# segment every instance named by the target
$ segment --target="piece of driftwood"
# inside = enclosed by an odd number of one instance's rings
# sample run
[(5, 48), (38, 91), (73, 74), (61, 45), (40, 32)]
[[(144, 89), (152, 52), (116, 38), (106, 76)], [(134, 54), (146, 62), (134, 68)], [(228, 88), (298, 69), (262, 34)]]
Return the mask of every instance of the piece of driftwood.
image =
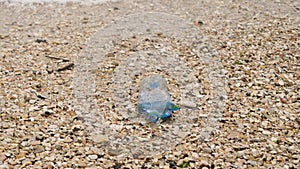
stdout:
[(59, 71), (57, 72), (68, 70), (73, 68), (74, 67), (74, 63), (71, 63), (67, 65), (57, 69), (56, 71)]
[(59, 60), (63, 60), (61, 61), (66, 62), (70, 61), (70, 60), (66, 58), (62, 58), (53, 56), (46, 55), (45, 57), (52, 59)]

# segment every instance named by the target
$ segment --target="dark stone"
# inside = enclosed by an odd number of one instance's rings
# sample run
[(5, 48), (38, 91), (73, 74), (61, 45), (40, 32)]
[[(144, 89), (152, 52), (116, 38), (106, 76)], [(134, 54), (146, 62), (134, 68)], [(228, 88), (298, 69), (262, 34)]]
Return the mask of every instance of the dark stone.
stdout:
[(118, 163), (114, 165), (113, 168), (116, 169), (120, 169), (122, 166), (122, 164)]
[(36, 39), (35, 42), (40, 43), (47, 43), (47, 40), (43, 39)]
[(202, 26), (204, 23), (200, 20), (197, 22), (198, 26)]

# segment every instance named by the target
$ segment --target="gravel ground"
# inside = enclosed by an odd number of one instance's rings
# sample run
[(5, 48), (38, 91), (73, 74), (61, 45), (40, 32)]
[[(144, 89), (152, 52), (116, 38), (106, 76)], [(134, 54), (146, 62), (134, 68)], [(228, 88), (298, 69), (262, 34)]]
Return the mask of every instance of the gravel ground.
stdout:
[[(0, 2), (0, 38), (1, 42), (0, 59), (0, 113), (0, 168), (225, 168), (300, 168), (300, 135), (299, 130), (300, 118), (299, 114), (300, 76), (299, 48), (300, 40), (300, 1), (210, 1), (206, 0), (199, 2), (174, 0), (176, 1), (155, 0), (148, 2), (144, 0), (129, 0), (100, 4), (81, 4), (69, 2), (65, 4), (49, 3), (24, 4)], [(180, 133), (181, 139), (172, 135), (177, 128), (163, 128), (163, 132), (155, 131), (149, 134), (169, 134), (157, 153), (147, 157), (140, 153), (131, 152), (131, 156), (119, 156), (124, 153), (106, 143), (128, 134), (140, 134), (152, 129), (146, 126), (137, 125), (124, 117), (124, 105), (116, 91), (121, 91), (129, 95), (126, 101), (130, 100), (133, 109), (136, 101), (139, 82), (149, 72), (159, 73), (166, 77), (169, 83), (173, 100), (183, 107), (180, 113), (191, 111), (193, 123), (187, 127), (186, 133)], [(157, 34), (152, 33), (145, 36), (128, 37), (121, 33), (120, 38), (107, 36), (109, 40), (115, 40), (110, 49), (98, 54), (105, 56), (90, 64), (90, 69), (93, 79), (88, 79), (85, 84), (94, 80), (94, 86), (88, 84), (86, 88), (76, 86), (81, 70), (81, 66), (90, 49), (96, 49), (93, 44), (110, 25), (120, 26), (125, 16), (140, 13), (142, 18), (146, 12), (161, 12), (164, 17), (160, 18), (161, 26), (166, 16), (162, 13), (171, 14), (182, 19), (181, 23), (174, 22), (174, 26), (197, 30), (199, 37), (192, 41), (183, 44), (175, 38), (182, 35), (179, 31), (171, 37), (162, 30)], [(95, 111), (90, 116), (95, 119), (92, 129), (104, 128), (100, 126), (121, 126), (121, 132), (104, 133), (94, 136), (90, 134), (91, 124), (87, 117), (78, 115), (78, 95), (81, 88), (85, 91), (92, 91), (97, 94), (95, 101), (105, 118), (96, 117)], [(221, 91), (213, 85), (217, 76), (211, 76), (210, 72), (217, 69), (226, 76), (216, 80), (226, 83), (221, 86), (225, 93), (221, 111), (222, 117), (214, 126), (208, 137), (203, 137), (202, 129), (213, 123), (208, 120), (214, 109), (214, 97)], [(138, 65), (129, 66), (140, 56), (148, 63), (156, 63), (137, 71)], [(180, 125), (188, 123), (175, 112), (173, 120)], [(197, 96), (185, 102), (186, 94), (190, 91)], [(185, 71), (190, 68), (187, 78), (185, 72), (176, 72), (176, 66)], [(154, 65), (162, 67), (166, 64), (170, 65), (170, 69), (166, 68), (158, 69)], [(214, 55), (211, 60), (202, 59), (209, 54)], [(173, 123), (158, 124), (163, 127), (174, 124)], [(148, 59), (149, 53), (157, 57)], [(125, 149), (130, 149), (135, 146), (121, 147)], [(204, 46), (200, 51), (193, 51)], [(162, 129), (154, 126), (153, 130)]]

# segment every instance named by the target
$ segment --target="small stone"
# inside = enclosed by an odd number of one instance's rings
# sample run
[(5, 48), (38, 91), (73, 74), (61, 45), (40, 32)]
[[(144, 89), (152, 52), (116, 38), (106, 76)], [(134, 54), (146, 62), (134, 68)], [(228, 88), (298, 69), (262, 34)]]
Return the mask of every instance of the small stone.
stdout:
[(32, 165), (32, 162), (28, 160), (24, 160), (26, 161), (23, 161), (22, 166), (19, 168), (25, 168), (27, 166)]
[(177, 151), (173, 153), (174, 155), (178, 157), (179, 156), (183, 153), (181, 151)]
[(0, 156), (0, 160), (1, 164), (6, 158), (6, 155), (3, 153), (1, 153)]
[(256, 166), (257, 163), (255, 161), (249, 160), (248, 163), (249, 164), (253, 166)]
[(51, 150), (51, 143), (48, 143), (46, 142), (41, 145), (45, 146), (45, 148), (47, 151)]
[(64, 81), (60, 79), (61, 80), (59, 80), (56, 82), (60, 85), (63, 85), (64, 83)]
[(268, 121), (264, 121), (260, 123), (262, 124), (261, 125), (265, 128), (269, 127), (268, 126)]
[(245, 155), (244, 151), (238, 151), (237, 154), (238, 159), (239, 158), (243, 158), (244, 154)]
[(278, 138), (274, 137), (273, 138), (272, 136), (271, 141), (276, 143), (278, 140)]
[(1, 164), (0, 167), (0, 169), (9, 169), (9, 166), (5, 165), (6, 164)]
[(267, 130), (264, 130), (261, 132), (265, 135), (270, 135), (271, 133), (271, 132)]
[(209, 166), (209, 163), (205, 160), (201, 160), (200, 165), (201, 166)]
[(278, 83), (281, 87), (282, 86), (284, 85), (284, 81), (283, 80), (279, 80)]
[(165, 157), (167, 158), (166, 159), (170, 161), (173, 160), (174, 160), (174, 155), (169, 155)]
[(58, 128), (58, 126), (56, 125), (49, 125), (49, 127), (48, 128), (52, 130), (57, 130)]
[(295, 140), (289, 137), (285, 139), (287, 140), (287, 141), (291, 143), (295, 143)]
[(44, 151), (44, 147), (42, 145), (38, 145), (36, 146), (35, 146), (33, 150), (35, 154), (36, 153), (40, 153)]
[(50, 163), (47, 163), (43, 165), (43, 169), (53, 169), (54, 167), (54, 166), (52, 162), (48, 162)]
[(40, 141), (31, 141), (29, 144), (33, 146), (38, 145), (42, 144), (41, 143)]
[(22, 158), (26, 156), (26, 153), (23, 152), (21, 153), (17, 155), (16, 154), (16, 159), (18, 159)]
[(212, 152), (211, 148), (207, 147), (206, 147), (202, 150), (206, 153), (211, 153)]
[(101, 152), (101, 150), (100, 149), (96, 147), (92, 147), (91, 150), (93, 153), (97, 154)]
[(70, 137), (66, 137), (64, 140), (65, 143), (70, 143), (74, 141), (70, 138)]
[(57, 158), (53, 155), (51, 156), (49, 156), (45, 158), (47, 161), (53, 161)]
[(8, 123), (3, 123), (2, 126), (3, 129), (8, 129), (10, 127)]
[(108, 137), (104, 135), (100, 134), (94, 134), (92, 137), (92, 139), (95, 143), (100, 144), (98, 143), (103, 143), (108, 141)]
[(81, 168), (86, 168), (87, 167), (87, 163), (83, 161), (81, 161), (78, 163), (78, 167)]
[(30, 100), (29, 101), (30, 104), (33, 104), (37, 101), (32, 99)]
[(206, 114), (199, 113), (201, 114), (197, 115), (201, 118), (207, 118), (209, 116)]
[(178, 135), (180, 138), (184, 138), (190, 133), (188, 132), (183, 132), (179, 131), (178, 134)]
[(92, 160), (95, 160), (99, 157), (96, 155), (89, 155), (88, 158)]
[(36, 132), (35, 135), (36, 139), (38, 140), (42, 140), (44, 137), (44, 133), (40, 132)]
[(9, 34), (2, 34), (1, 32), (0, 37), (0, 39), (3, 39), (9, 37)]
[(192, 156), (194, 159), (198, 159), (199, 158), (199, 154), (198, 153), (192, 152)]
[(163, 169), (169, 169), (171, 168), (167, 165), (163, 166)]
[(177, 164), (180, 165), (184, 163), (184, 161), (185, 160), (181, 159), (177, 161)]
[(181, 102), (181, 106), (183, 107), (192, 108), (196, 108), (197, 107), (196, 103), (195, 103), (191, 101), (189, 101), (185, 100)]

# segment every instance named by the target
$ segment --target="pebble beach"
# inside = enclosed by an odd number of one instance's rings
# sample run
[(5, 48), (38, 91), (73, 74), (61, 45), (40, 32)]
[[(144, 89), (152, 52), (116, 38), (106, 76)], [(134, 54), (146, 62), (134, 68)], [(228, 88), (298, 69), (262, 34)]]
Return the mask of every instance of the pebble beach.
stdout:
[[(300, 31), (300, 1), (295, 0), (235, 1), (152, 0), (105, 1), (89, 1), (84, 3), (79, 1), (53, 2), (46, 1), (38, 2), (0, 1), (0, 169), (27, 168), (40, 168), (44, 169), (61, 168), (161, 168), (165, 169), (172, 168), (276, 168), (289, 169), (300, 168)], [(157, 127), (152, 127), (130, 119), (130, 112), (135, 110), (139, 85), (142, 79), (152, 73), (162, 74), (168, 81), (170, 94), (175, 103), (179, 103), (181, 110), (173, 115), (172, 120)], [(158, 22), (159, 32), (148, 33), (152, 30), (145, 29), (145, 35), (124, 35), (129, 30), (138, 32), (142, 29), (138, 23), (148, 22), (147, 16)], [(161, 141), (153, 153), (154, 148), (144, 149), (142, 142), (155, 136)], [(95, 44), (105, 41), (113, 42), (108, 50), (98, 50)], [(86, 98), (91, 90), (94, 101), (82, 102), (77, 94), (85, 94)], [(83, 116), (78, 112), (86, 106), (90, 108), (92, 104), (97, 105), (97, 111), (88, 109)], [(106, 129), (102, 126), (114, 128), (100, 134), (91, 135), (91, 131)], [(125, 139), (126, 135), (143, 135), (143, 140)], [(213, 112), (217, 112), (218, 121), (210, 121)], [(90, 55), (98, 58), (87, 61)], [(209, 133), (203, 134), (203, 129), (209, 129)], [(126, 31), (122, 31), (122, 27), (126, 27)], [(193, 35), (191, 39), (185, 39)]]

